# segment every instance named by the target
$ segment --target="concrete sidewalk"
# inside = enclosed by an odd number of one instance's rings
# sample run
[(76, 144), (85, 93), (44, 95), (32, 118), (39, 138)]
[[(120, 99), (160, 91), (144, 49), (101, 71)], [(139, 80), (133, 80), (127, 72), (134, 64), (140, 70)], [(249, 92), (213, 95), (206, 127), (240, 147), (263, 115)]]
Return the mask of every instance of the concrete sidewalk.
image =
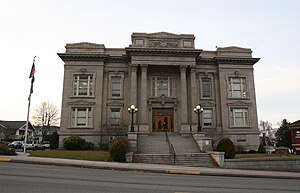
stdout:
[(197, 175), (221, 176), (242, 177), (254, 177), (284, 179), (300, 179), (300, 173), (275, 171), (246, 170), (234, 169), (213, 168), (201, 167), (190, 167), (174, 165), (153, 164), (135, 163), (122, 163), (112, 162), (90, 161), (77, 160), (65, 159), (49, 158), (33, 157), (28, 157), (28, 155), (20, 153), (18, 156), (0, 156), (0, 162), (26, 163), (39, 164), (51, 165), (64, 166), (69, 166), (90, 168), (103, 169), (115, 170), (132, 171), (138, 171), (158, 173)]

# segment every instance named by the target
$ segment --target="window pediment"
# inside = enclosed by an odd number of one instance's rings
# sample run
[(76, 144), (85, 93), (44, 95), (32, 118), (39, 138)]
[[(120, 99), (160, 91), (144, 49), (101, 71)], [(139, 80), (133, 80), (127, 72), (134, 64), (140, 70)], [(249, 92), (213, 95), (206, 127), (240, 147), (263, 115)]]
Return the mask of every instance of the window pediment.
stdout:
[(217, 105), (215, 103), (211, 102), (205, 102), (200, 104), (202, 108), (203, 107), (214, 107)]
[(125, 105), (121, 102), (117, 101), (112, 101), (108, 103), (107, 102), (107, 106), (117, 106), (118, 107), (123, 106)]
[(227, 104), (227, 105), (234, 106), (250, 106), (251, 104), (252, 103), (248, 103), (241, 101), (234, 101), (236, 102), (228, 103)]
[(67, 104), (72, 105), (86, 105), (91, 106), (95, 104), (95, 102), (91, 102), (83, 100), (78, 100), (76, 101), (70, 102)]

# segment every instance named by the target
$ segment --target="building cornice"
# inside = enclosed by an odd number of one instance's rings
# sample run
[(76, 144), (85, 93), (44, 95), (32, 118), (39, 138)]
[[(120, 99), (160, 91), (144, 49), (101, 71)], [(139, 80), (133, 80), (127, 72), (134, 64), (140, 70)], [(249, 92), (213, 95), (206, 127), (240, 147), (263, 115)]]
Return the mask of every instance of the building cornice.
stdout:
[(98, 54), (92, 53), (94, 54), (86, 53), (58, 53), (58, 55), (64, 62), (69, 61), (103, 61), (109, 57), (109, 55), (107, 54)]
[(259, 58), (240, 58), (226, 57), (222, 57), (206, 58), (198, 57), (197, 59), (197, 63), (200, 64), (240, 64), (253, 65), (259, 61), (261, 59)]
[(125, 49), (126, 53), (129, 57), (133, 55), (160, 55), (162, 54), (167, 55), (186, 56), (194, 57), (198, 57), (202, 51), (202, 49), (188, 49), (180, 48), (182, 49), (176, 48), (142, 48), (126, 47)]
[(217, 63), (228, 64), (238, 63), (241, 64), (248, 64), (253, 65), (261, 59), (259, 58), (240, 58), (224, 57), (215, 57), (214, 59)]

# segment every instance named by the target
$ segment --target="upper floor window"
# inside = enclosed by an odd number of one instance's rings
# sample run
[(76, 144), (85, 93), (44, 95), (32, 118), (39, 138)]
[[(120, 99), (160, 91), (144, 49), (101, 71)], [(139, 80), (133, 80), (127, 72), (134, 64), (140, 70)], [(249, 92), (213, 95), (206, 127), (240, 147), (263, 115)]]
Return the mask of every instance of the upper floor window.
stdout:
[(296, 136), (300, 136), (300, 130), (296, 130)]
[(205, 98), (210, 98), (212, 97), (211, 90), (211, 79), (209, 78), (203, 78), (201, 79), (202, 85), (202, 97)]
[(89, 107), (81, 107), (77, 108), (72, 108), (72, 126), (79, 127), (86, 127), (91, 126), (91, 108)]
[(113, 126), (120, 126), (120, 119), (121, 117), (120, 108), (112, 108), (110, 114), (110, 125)]
[(231, 125), (234, 126), (249, 126), (248, 109), (246, 108), (232, 108), (231, 111)]
[(121, 77), (115, 76), (113, 77), (111, 77), (111, 96), (114, 97), (121, 97)]
[(164, 95), (168, 97), (174, 96), (173, 95), (173, 77), (167, 76), (154, 76), (156, 77), (152, 77), (152, 96), (156, 96), (157, 97)]
[(202, 116), (203, 114), (203, 123), (204, 127), (208, 127), (213, 125), (213, 110), (209, 108), (204, 108), (203, 111)]
[(246, 97), (246, 78), (229, 78), (229, 94), (230, 98), (242, 98)]
[(74, 75), (73, 84), (73, 95), (76, 96), (92, 96), (93, 94), (93, 75)]

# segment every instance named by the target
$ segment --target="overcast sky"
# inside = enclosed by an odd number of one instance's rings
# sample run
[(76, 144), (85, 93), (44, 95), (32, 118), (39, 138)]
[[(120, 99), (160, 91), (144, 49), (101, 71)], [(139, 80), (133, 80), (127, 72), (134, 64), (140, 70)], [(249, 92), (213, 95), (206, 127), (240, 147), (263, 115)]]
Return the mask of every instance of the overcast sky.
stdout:
[(36, 56), (36, 68), (34, 88), (34, 92), (32, 96), (31, 115), (38, 104), (45, 99), (51, 101), (61, 108), (64, 63), (56, 54), (65, 52), (65, 43), (89, 42), (103, 44), (109, 48), (123, 48), (130, 45), (132, 32), (144, 32), (148, 33), (161, 32), (168, 32), (178, 34), (195, 34), (195, 45), (197, 49), (215, 50), (215, 47), (238, 46), (252, 49), (254, 57), (262, 58), (254, 67), (258, 113), (258, 119), (271, 122), (275, 128), (278, 122), (285, 118), (292, 123), (300, 118), (300, 1), (168, 1), (153, 1), (79, 0), (75, 1), (57, 0), (39, 0), (35, 1), (25, 0), (2, 0), (0, 4), (0, 42), (1, 80), (0, 120), (26, 120), (27, 112), (27, 100), (30, 88), (29, 74), (34, 56)]

